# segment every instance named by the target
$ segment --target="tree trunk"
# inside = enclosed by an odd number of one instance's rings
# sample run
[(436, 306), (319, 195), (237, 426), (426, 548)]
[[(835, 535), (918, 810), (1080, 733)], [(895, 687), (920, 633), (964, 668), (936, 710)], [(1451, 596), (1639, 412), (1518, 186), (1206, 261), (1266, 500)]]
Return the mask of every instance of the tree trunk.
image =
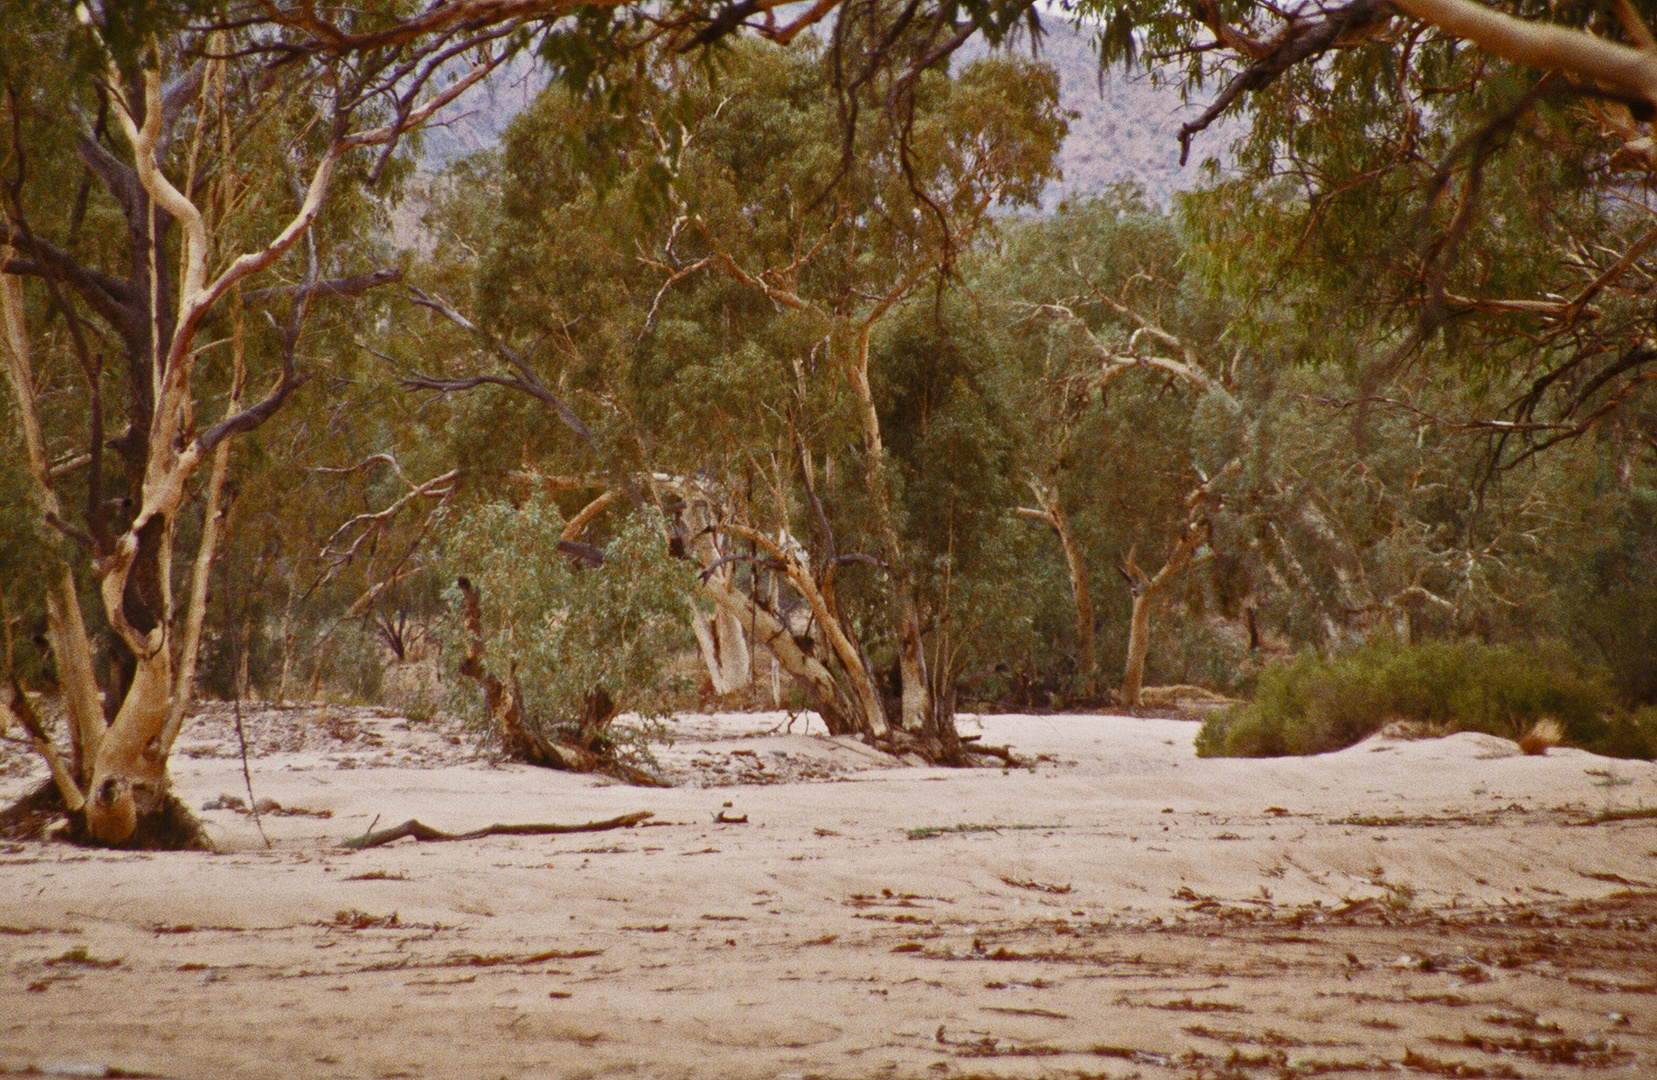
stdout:
[(1212, 532), (1211, 511), (1221, 501), (1215, 490), (1220, 482), (1241, 468), (1242, 458), (1233, 459), (1212, 478), (1204, 481), (1186, 496), (1187, 518), (1181, 537), (1163, 565), (1154, 577), (1148, 577), (1135, 565), (1131, 549), (1121, 570), (1133, 592), (1129, 642), (1122, 686), (1118, 694), (1118, 704), (1130, 709), (1139, 707), (1145, 663), (1148, 654), (1151, 625), (1151, 605), (1173, 578), (1188, 566), (1197, 550), (1207, 541)]
[(751, 685), (753, 681), (752, 658), (744, 628), (738, 616), (724, 607), (718, 607), (710, 616), (693, 608), (691, 612), (692, 629), (698, 644), (698, 650), (715, 694), (722, 697)]
[(738, 619), (757, 644), (764, 647), (781, 667), (802, 686), (813, 708), (819, 712), (832, 735), (861, 733), (862, 725), (855, 719), (856, 707), (843, 691), (829, 670), (820, 660), (803, 649), (790, 631), (777, 616), (721, 581), (711, 577), (704, 588), (720, 607)]
[(1118, 694), (1119, 705), (1130, 709), (1138, 707), (1150, 640), (1152, 603), (1160, 593), (1160, 589), (1147, 587), (1135, 592), (1132, 602), (1129, 639), (1123, 681)]
[(1095, 638), (1095, 616), (1089, 588), (1085, 559), (1070, 530), (1062, 505), (1055, 494), (1052, 506), (1055, 530), (1058, 534), (1065, 555), (1072, 591), (1078, 658), (1078, 680), (1083, 693), (1091, 696), (1094, 692), (1097, 673)]
[[(656, 477), (656, 485), (681, 500), (677, 513), (688, 554), (704, 568), (703, 587), (719, 608), (716, 618), (724, 617), (740, 637), (764, 645), (788, 673), (799, 681), (832, 734), (856, 734), (872, 740), (885, 739), (889, 733), (884, 707), (866, 658), (840, 619), (830, 578), (818, 580), (804, 551), (793, 543), (786, 547), (773, 536), (710, 512), (710, 495), (699, 484), (679, 478)], [(843, 685), (824, 661), (797, 641), (783, 619), (734, 587), (727, 560), (744, 556), (726, 553), (718, 541), (718, 536), (736, 537), (768, 555), (790, 587), (811, 609), (812, 621), (842, 671)]]
[(893, 599), (897, 608), (897, 631), (901, 685), (900, 727), (915, 734), (927, 731), (936, 722), (924, 651), (920, 614), (913, 573), (897, 528), (879, 418), (869, 378), (870, 335), (881, 308), (858, 328), (849, 376), (860, 406), (864, 438), (864, 477), (891, 580)]
[(596, 687), (587, 695), (577, 742), (559, 741), (543, 736), (530, 722), (524, 710), (524, 694), (513, 669), (504, 680), (487, 669), (484, 662), (484, 643), (479, 590), (464, 576), (456, 582), (463, 596), (463, 622), (467, 637), (467, 651), (458, 668), (460, 674), (477, 682), (484, 693), (491, 724), (506, 757), (512, 760), (543, 767), (576, 772), (601, 772), (635, 784), (671, 787), (669, 783), (618, 760), (609, 752), (606, 729), (619, 711), (603, 687)]
[(1060, 542), (1066, 562), (1072, 593), (1077, 653), (1077, 684), (1084, 694), (1091, 697), (1096, 690), (1097, 670), (1095, 635), (1095, 615), (1090, 592), (1085, 558), (1069, 527), (1068, 519), (1057, 491), (1031, 479), (1029, 486), (1037, 498), (1039, 509), (1018, 508), (1020, 514), (1040, 520), (1052, 528)]
[(170, 634), (161, 633), (147, 654), (139, 656), (132, 684), (96, 755), (85, 814), (88, 833), (93, 840), (110, 844), (125, 844), (137, 833), (140, 819), (151, 816), (163, 806), (169, 792), (166, 756), (161, 752), (160, 739), (166, 724), (173, 680)]

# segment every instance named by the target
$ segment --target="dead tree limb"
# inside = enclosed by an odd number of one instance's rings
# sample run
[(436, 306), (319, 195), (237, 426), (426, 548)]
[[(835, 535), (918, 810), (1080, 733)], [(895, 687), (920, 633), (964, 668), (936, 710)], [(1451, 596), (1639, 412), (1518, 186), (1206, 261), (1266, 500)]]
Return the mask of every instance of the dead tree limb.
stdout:
[(608, 819), (579, 824), (495, 824), (479, 829), (461, 833), (451, 833), (432, 828), (413, 818), (397, 826), (342, 840), (340, 846), (357, 851), (385, 845), (405, 837), (412, 837), (420, 842), (466, 841), (496, 835), (520, 836), (533, 835), (552, 835), (606, 831), (621, 828), (630, 828), (654, 816), (653, 812), (644, 811), (631, 813)]
[(589, 426), (539, 379), (522, 356), (494, 334), (474, 323), (449, 304), (413, 286), (407, 286), (413, 303), (433, 311), (476, 338), (515, 372), (515, 377), (485, 376), (458, 380), (437, 378), (416, 374), (402, 380), (404, 387), (410, 389), (432, 389), (444, 392), (466, 389), (485, 383), (492, 383), (519, 390), (536, 398), (572, 432), (585, 443), (592, 442), (594, 435)]
[(72, 813), (78, 813), (83, 807), (85, 801), (68, 768), (63, 761), (44, 725), (36, 714), (15, 674), (11, 680), (10, 710), (30, 737), (34, 748), (48, 764), (52, 778), (67, 809)]

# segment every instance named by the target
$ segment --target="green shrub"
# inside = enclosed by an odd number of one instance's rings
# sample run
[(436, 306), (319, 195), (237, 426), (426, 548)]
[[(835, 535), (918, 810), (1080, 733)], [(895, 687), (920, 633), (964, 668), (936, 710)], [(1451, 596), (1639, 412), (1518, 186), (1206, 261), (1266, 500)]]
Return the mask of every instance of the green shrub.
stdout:
[(1465, 641), (1404, 646), (1383, 639), (1331, 658), (1304, 652), (1291, 663), (1261, 672), (1253, 702), (1213, 714), (1196, 739), (1200, 756), (1275, 756), (1329, 752), (1354, 744), (1393, 720), (1412, 721), (1438, 732), (1479, 731), (1516, 739), (1542, 717), (1553, 717), (1562, 725), (1567, 742), (1600, 752), (1635, 749), (1644, 739), (1648, 753), (1657, 718), (1608, 720), (1613, 698), (1602, 675), (1586, 669), (1562, 647), (1547, 643), (1522, 647)]
[(1587, 748), (1607, 756), (1657, 761), (1657, 706), (1646, 706), (1633, 713), (1613, 716), (1603, 722), (1603, 732), (1595, 739), (1585, 744)]
[[(501, 502), (469, 510), (447, 529), (447, 555), (454, 572), (470, 577), (480, 590), (488, 668), (502, 675), (514, 671), (523, 689), (526, 721), (551, 738), (568, 740), (579, 729), (589, 693), (602, 686), (621, 711), (637, 713), (643, 720), (612, 724), (607, 733), (621, 759), (649, 765), (646, 743), (666, 738), (666, 729), (656, 721), (684, 692), (666, 672), (673, 659), (694, 642), (689, 628), (687, 603), (700, 593), (691, 564), (670, 557), (660, 514), (651, 509), (634, 514), (605, 545), (605, 560), (599, 567), (579, 568), (555, 549), (564, 522), (550, 500), (536, 496), (519, 508)], [(478, 726), (487, 725), (477, 684), (456, 674), (449, 680), (456, 709)], [(457, 589), (443, 655), (455, 664), (467, 653)]]

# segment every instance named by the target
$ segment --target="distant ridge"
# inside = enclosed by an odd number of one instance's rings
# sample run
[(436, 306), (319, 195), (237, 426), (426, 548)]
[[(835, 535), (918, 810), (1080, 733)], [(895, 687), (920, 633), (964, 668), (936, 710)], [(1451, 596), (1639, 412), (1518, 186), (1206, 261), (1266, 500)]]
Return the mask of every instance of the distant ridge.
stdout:
[[(1153, 86), (1151, 76), (1142, 70), (1126, 71), (1117, 66), (1101, 74), (1088, 29), (1066, 21), (1048, 20), (1039, 56), (1059, 70), (1063, 106), (1077, 113), (1061, 155), (1062, 181), (1049, 186), (1042, 203), (1049, 212), (1067, 197), (1097, 193), (1116, 181), (1132, 178), (1143, 184), (1149, 201), (1167, 207), (1174, 193), (1201, 186), (1204, 160), (1230, 161), (1229, 145), (1242, 130), (1238, 120), (1225, 120), (1194, 138), (1188, 166), (1180, 167), (1178, 135), (1181, 123), (1199, 114), (1203, 103), (1185, 104), (1176, 86)], [(546, 72), (528, 58), (521, 58), (501, 74), (490, 80), (483, 92), (466, 98), (468, 107), (449, 115), (425, 133), (421, 165), (427, 170), (437, 170), (451, 160), (495, 145), (513, 117), (529, 105), (546, 82)], [(983, 56), (982, 46), (968, 53)]]
[(1070, 134), (1061, 153), (1062, 181), (1049, 187), (1043, 207), (1052, 211), (1063, 198), (1096, 193), (1120, 179), (1138, 179), (1151, 202), (1167, 207), (1173, 194), (1202, 186), (1204, 161), (1213, 158), (1225, 166), (1231, 161), (1230, 144), (1243, 133), (1243, 125), (1235, 119), (1225, 119), (1193, 138), (1188, 165), (1180, 167), (1178, 136), (1181, 124), (1199, 115), (1207, 100), (1201, 97), (1186, 105), (1177, 86), (1153, 86), (1151, 75), (1142, 69), (1124, 71), (1119, 65), (1101, 73), (1092, 44), (1092, 31), (1072, 23), (1049, 21), (1042, 41), (1040, 58), (1059, 69), (1062, 105), (1080, 115), (1071, 121)]

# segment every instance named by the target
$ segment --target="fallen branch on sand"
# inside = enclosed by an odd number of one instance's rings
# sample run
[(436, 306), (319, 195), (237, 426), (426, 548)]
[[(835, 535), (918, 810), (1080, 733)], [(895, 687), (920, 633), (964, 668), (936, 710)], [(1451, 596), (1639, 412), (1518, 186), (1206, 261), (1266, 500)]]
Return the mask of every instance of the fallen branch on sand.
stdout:
[(413, 818), (397, 826), (342, 840), (341, 846), (356, 850), (378, 847), (405, 837), (412, 837), (421, 842), (459, 841), (470, 840), (496, 835), (547, 835), (603, 831), (631, 827), (654, 816), (653, 812), (636, 812), (609, 819), (581, 824), (497, 824), (464, 833), (449, 833), (433, 828)]

